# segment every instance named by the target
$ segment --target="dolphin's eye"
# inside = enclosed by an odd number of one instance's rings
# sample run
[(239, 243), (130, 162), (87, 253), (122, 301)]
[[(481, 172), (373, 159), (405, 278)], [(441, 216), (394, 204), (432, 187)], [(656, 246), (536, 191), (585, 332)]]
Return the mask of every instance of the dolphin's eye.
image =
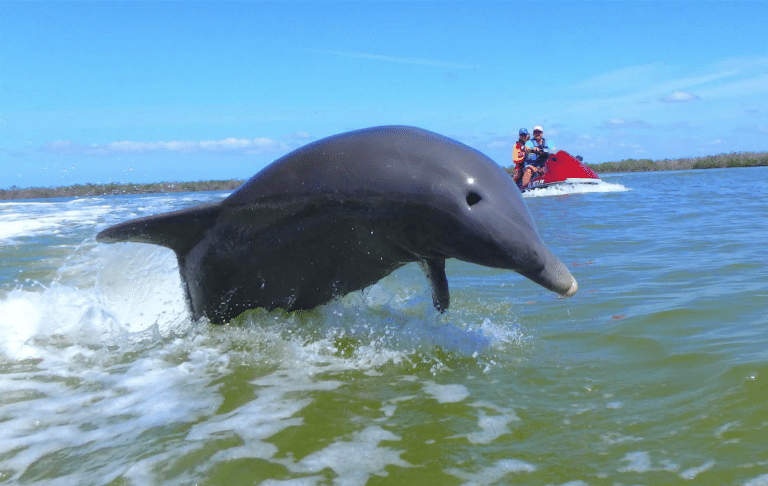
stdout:
[(467, 204), (471, 207), (472, 206), (476, 204), (482, 200), (482, 197), (477, 193), (473, 191), (467, 194), (466, 199)]

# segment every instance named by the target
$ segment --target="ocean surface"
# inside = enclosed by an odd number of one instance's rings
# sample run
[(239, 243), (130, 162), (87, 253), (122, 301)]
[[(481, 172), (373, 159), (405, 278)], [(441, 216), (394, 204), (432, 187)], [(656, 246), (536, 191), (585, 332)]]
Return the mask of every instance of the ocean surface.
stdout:
[(544, 241), (573, 272), (581, 289), (572, 299), (562, 299), (516, 274), (449, 260), (447, 270), (453, 306), (442, 316), (433, 309), (427, 282), (416, 265), (409, 265), (370, 288), (306, 313), (252, 311), (225, 327), (190, 321), (174, 256), (170, 250), (141, 244), (96, 244), (97, 231), (127, 219), (223, 199), (224, 192), (1, 202), (0, 207), (0, 484), (91, 485), (540, 485), (573, 486), (598, 485), (768, 485), (768, 167), (607, 175), (599, 186), (537, 192), (525, 198)]

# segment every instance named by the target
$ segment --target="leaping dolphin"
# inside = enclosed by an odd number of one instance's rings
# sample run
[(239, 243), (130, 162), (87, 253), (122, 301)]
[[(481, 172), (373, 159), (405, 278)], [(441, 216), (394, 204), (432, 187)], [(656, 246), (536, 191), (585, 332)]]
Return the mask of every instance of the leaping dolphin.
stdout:
[(441, 312), (449, 307), (449, 292), (444, 260), (453, 258), (489, 267), (514, 270), (546, 288), (568, 297), (575, 293), (578, 285), (568, 270), (541, 242), (529, 211), (511, 177), (487, 156), (452, 139), (416, 127), (382, 126), (340, 134), (310, 143), (274, 161), (221, 202), (123, 222), (99, 232), (97, 242), (139, 242), (165, 246), (175, 251), (193, 318), (207, 317), (212, 323), (225, 323), (250, 308), (307, 310), (373, 284), (408, 262), (419, 262), (431, 283), (434, 306)]

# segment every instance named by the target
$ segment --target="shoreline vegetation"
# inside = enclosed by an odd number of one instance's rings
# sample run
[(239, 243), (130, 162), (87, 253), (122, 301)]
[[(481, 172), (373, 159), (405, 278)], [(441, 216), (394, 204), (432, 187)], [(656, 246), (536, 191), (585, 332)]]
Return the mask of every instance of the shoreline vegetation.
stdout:
[[(13, 186), (8, 189), (0, 189), (0, 200), (13, 200), (102, 196), (211, 191), (233, 191), (242, 184), (244, 180), (231, 179), (193, 182), (165, 182), (140, 184), (126, 183), (86, 184), (47, 188), (34, 187), (30, 188), (20, 188)], [(626, 159), (619, 162), (610, 162), (587, 165), (599, 174), (623, 172), (637, 172), (660, 171), (768, 166), (768, 153), (743, 152), (694, 158), (653, 161), (649, 159)], [(504, 169), (511, 175), (514, 170), (511, 166)]]
[(747, 167), (768, 166), (768, 152), (758, 153), (750, 152), (735, 153), (701, 157), (654, 161), (647, 159), (627, 159), (620, 162), (610, 162), (588, 165), (598, 173), (662, 171), (725, 168), (740, 168)]

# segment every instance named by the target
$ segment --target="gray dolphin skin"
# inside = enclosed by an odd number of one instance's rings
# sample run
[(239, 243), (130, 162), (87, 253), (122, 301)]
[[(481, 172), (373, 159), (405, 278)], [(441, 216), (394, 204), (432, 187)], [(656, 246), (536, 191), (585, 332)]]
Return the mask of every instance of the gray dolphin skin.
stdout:
[(415, 127), (384, 126), (350, 132), (315, 141), (274, 161), (221, 202), (123, 222), (98, 233), (98, 242), (138, 242), (165, 246), (175, 251), (193, 318), (207, 317), (213, 323), (225, 323), (251, 308), (296, 310), (311, 309), (337, 297), (370, 286), (408, 262), (419, 262), (431, 283), (434, 306), (443, 313), (449, 306), (449, 292), (444, 260), (451, 258), (489, 267), (512, 270), (565, 297), (575, 294), (578, 284), (565, 266), (544, 246), (517, 187), (505, 171), (485, 155), (452, 139)]

